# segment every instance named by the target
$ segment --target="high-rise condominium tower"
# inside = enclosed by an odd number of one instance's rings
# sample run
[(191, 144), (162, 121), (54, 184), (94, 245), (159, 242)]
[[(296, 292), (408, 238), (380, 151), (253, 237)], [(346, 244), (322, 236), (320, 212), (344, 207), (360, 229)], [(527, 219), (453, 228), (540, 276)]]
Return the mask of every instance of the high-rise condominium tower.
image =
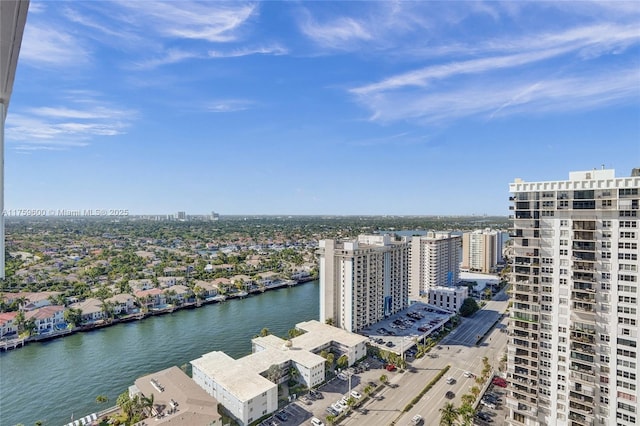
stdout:
[(409, 246), (406, 242), (392, 241), (390, 235), (360, 235), (357, 240), (342, 242), (331, 240), (321, 240), (319, 249), (320, 261), (320, 322), (329, 320), (336, 326), (352, 332), (356, 332), (385, 318), (407, 307), (408, 297)]
[(461, 236), (453, 235), (449, 232), (430, 232), (425, 236), (411, 238), (411, 248), (410, 295), (413, 299), (417, 299), (428, 294), (430, 288), (442, 286), (454, 286), (459, 280), (459, 275), (461, 256)]
[(503, 236), (501, 231), (486, 229), (484, 230), (479, 230), (464, 233), (462, 237), (462, 269), (487, 273), (493, 272), (498, 262), (502, 261)]
[(0, 214), (0, 250), (0, 278), (5, 278), (5, 245), (4, 222), (4, 132), (6, 115), (12, 92), (24, 28), (25, 27), (29, 4), (29, 0), (1, 0), (0, 5)]
[(616, 178), (613, 170), (570, 172), (569, 180), (527, 183), (518, 179), (509, 185), (513, 210), (512, 307), (510, 314), (507, 378), (508, 382), (507, 405), (510, 425), (568, 425), (572, 426), (613, 425), (627, 426), (640, 423), (639, 395), (640, 383), (638, 347), (639, 297), (638, 293), (640, 226), (640, 176)]

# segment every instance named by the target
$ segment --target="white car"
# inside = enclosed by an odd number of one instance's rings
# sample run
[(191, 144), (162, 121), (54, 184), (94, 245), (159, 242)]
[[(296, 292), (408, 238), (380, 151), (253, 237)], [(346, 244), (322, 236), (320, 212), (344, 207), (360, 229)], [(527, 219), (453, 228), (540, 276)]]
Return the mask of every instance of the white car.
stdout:
[(414, 425), (419, 425), (422, 423), (423, 419), (421, 415), (417, 414), (411, 419), (411, 423)]
[(314, 416), (311, 420), (311, 424), (314, 426), (324, 426), (324, 423), (317, 418), (315, 417)]
[(449, 377), (446, 379), (446, 383), (450, 385), (455, 383), (456, 381), (453, 377)]
[(463, 373), (464, 377), (469, 378), (473, 378), (474, 376), (474, 374), (469, 371), (466, 371)]
[(337, 376), (337, 378), (344, 381), (348, 380), (347, 376), (342, 373), (339, 373)]
[(331, 405), (331, 409), (332, 407), (336, 412), (340, 413), (344, 410), (342, 406), (340, 404), (336, 403), (335, 403)]
[(359, 399), (363, 396), (360, 393), (354, 390), (351, 392), (351, 396), (356, 399)]

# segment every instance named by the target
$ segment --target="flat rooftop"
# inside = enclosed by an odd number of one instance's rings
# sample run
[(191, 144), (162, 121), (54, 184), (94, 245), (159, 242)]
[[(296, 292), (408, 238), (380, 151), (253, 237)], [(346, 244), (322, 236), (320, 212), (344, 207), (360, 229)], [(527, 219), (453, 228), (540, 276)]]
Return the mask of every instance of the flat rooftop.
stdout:
[(353, 347), (359, 344), (366, 343), (368, 339), (358, 334), (352, 333), (342, 329), (322, 323), (316, 320), (311, 320), (296, 324), (296, 327), (306, 332), (305, 334), (296, 337), (292, 339), (294, 346), (310, 351), (312, 351), (331, 342), (336, 342), (345, 346)]
[(230, 393), (234, 395), (240, 400), (247, 401), (277, 386), (276, 385), (256, 372), (253, 368), (247, 368), (246, 364), (243, 369), (238, 361), (220, 351), (210, 352), (195, 360), (191, 361), (192, 365), (214, 377), (216, 382), (220, 384)]
[[(153, 394), (155, 411), (159, 416), (153, 419), (153, 423), (159, 425), (209, 425), (214, 422), (218, 423), (221, 419), (218, 409), (218, 401), (208, 394), (180, 369), (176, 366), (141, 377), (135, 381), (135, 386), (146, 398)], [(169, 415), (172, 408), (176, 410)]]

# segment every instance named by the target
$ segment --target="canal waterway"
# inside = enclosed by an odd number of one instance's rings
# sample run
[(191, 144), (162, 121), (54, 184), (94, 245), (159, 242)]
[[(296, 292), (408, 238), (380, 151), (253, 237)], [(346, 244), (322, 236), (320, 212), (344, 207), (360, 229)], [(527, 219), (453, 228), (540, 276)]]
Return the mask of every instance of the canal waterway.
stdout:
[[(319, 290), (317, 280), (289, 288), (270, 291), (243, 299), (214, 304), (191, 310), (182, 310), (167, 315), (151, 317), (143, 320), (76, 334), (43, 343), (32, 343), (16, 350), (0, 353), (0, 426), (10, 426), (20, 423), (29, 426), (40, 420), (43, 424), (60, 426), (70, 421), (72, 415), (77, 419), (114, 405), (118, 395), (127, 389), (138, 377), (172, 366), (181, 366), (211, 351), (223, 351), (236, 359), (251, 352), (251, 339), (265, 327), (273, 334), (283, 337), (299, 322), (319, 318)], [(99, 395), (107, 395), (109, 403), (98, 405), (94, 399)]]

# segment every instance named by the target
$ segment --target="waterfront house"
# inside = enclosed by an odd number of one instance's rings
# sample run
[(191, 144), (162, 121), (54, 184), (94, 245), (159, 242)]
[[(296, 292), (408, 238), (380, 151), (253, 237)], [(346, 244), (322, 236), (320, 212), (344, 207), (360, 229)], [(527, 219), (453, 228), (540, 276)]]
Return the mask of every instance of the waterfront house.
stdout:
[(212, 298), (218, 295), (218, 291), (219, 289), (217, 285), (212, 282), (206, 281), (196, 281), (194, 287), (198, 287), (202, 288), (201, 295), (204, 299)]
[(217, 286), (219, 290), (219, 292), (227, 292), (233, 284), (231, 280), (227, 278), (218, 278), (212, 281), (213, 285)]
[(136, 300), (134, 296), (130, 294), (126, 293), (123, 293), (115, 295), (105, 301), (111, 303), (113, 307), (113, 311), (115, 315), (126, 315), (134, 312), (136, 308), (135, 304)]
[(179, 306), (185, 303), (193, 297), (193, 291), (188, 287), (180, 284), (172, 286), (170, 289), (165, 290), (165, 294), (168, 302), (175, 305)]
[(64, 316), (65, 307), (61, 305), (49, 305), (51, 306), (46, 306), (29, 311), (25, 313), (25, 319), (28, 320), (32, 319), (36, 327), (35, 333), (42, 334), (50, 333), (56, 330), (57, 325), (65, 323)]
[(150, 289), (136, 292), (134, 294), (140, 302), (141, 306), (150, 309), (165, 308), (167, 303), (166, 296), (163, 289), (155, 288)]
[(0, 313), (0, 340), (9, 337), (15, 337), (17, 334), (17, 326), (15, 323), (15, 318), (18, 314), (17, 310), (12, 312), (8, 312)]
[(138, 395), (148, 398), (153, 394), (153, 405), (150, 412), (155, 418), (152, 422), (148, 421), (143, 423), (156, 425), (187, 426), (198, 425), (217, 426), (222, 425), (222, 419), (218, 411), (218, 401), (208, 394), (181, 370), (176, 366), (138, 378), (129, 389), (130, 397)]
[(275, 272), (269, 271), (271, 272), (267, 272), (261, 273), (259, 275), (260, 279), (258, 281), (259, 284), (263, 286), (268, 287), (275, 283), (274, 282), (278, 280), (279, 275)]
[(99, 299), (93, 298), (88, 298), (86, 300), (72, 304), (70, 307), (75, 309), (79, 309), (83, 312), (81, 318), (83, 323), (90, 324), (100, 320), (104, 319), (105, 315), (103, 307), (103, 303)]

